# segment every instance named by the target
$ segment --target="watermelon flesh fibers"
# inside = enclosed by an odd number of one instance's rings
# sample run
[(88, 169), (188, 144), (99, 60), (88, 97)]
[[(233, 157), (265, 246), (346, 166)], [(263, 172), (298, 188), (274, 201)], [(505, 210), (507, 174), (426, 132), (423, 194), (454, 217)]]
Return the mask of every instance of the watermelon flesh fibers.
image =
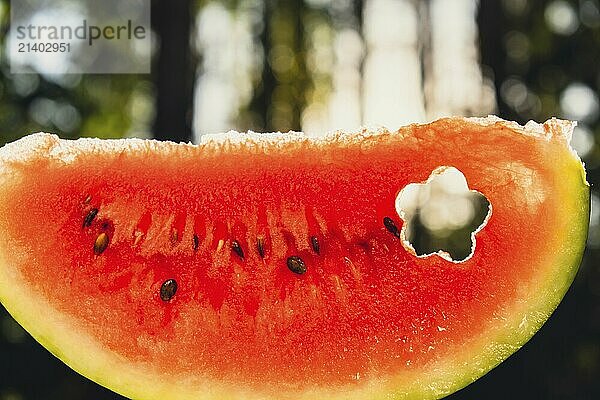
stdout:
[[(137, 399), (298, 399), (440, 398), (472, 382), (514, 352), (536, 332), (559, 303), (574, 277), (584, 248), (589, 212), (589, 190), (581, 162), (568, 145), (572, 124), (556, 120), (524, 127), (496, 119), (450, 118), (427, 125), (412, 125), (394, 132), (381, 131), (331, 135), (324, 139), (310, 139), (298, 134), (231, 134), (208, 138), (199, 146), (136, 140), (107, 141), (95, 140), (63, 141), (45, 133), (30, 136), (0, 149), (0, 299), (9, 312), (41, 343), (78, 372), (126, 396)], [(477, 236), (473, 254), (463, 262), (455, 262), (437, 254), (418, 258), (403, 239), (403, 221), (394, 206), (399, 193), (408, 184), (425, 182), (436, 168), (452, 166), (464, 173), (470, 188), (486, 196), (492, 211)]]

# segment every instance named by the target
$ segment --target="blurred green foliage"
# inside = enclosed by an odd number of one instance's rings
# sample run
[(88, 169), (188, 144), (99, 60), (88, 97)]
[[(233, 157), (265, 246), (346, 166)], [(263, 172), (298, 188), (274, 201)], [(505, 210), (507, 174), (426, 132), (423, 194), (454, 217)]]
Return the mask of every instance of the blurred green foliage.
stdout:
[[(40, 131), (60, 133), (62, 137), (73, 138), (84, 136), (92, 136), (106, 138), (119, 138), (131, 134), (133, 128), (140, 132), (147, 131), (151, 116), (151, 100), (153, 85), (149, 75), (82, 75), (44, 76), (34, 72), (30, 74), (11, 74), (9, 63), (4, 47), (10, 16), (8, 0), (0, 0), (0, 45), (2, 49), (0, 56), (0, 144), (15, 140), (29, 133)], [(141, 117), (135, 113), (142, 113)]]

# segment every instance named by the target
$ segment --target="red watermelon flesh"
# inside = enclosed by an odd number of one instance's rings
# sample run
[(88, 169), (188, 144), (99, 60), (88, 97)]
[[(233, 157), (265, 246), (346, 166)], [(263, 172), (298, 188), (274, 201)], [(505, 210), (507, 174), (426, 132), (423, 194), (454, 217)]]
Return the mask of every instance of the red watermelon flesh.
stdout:
[[(298, 134), (233, 134), (211, 137), (198, 146), (137, 140), (108, 141), (88, 139), (67, 142), (43, 133), (30, 136), (0, 149), (0, 300), (14, 317), (43, 345), (80, 373), (120, 393), (136, 399), (335, 398), (440, 398), (475, 380), (518, 349), (547, 319), (570, 285), (583, 253), (589, 213), (589, 190), (581, 163), (568, 145), (572, 124), (556, 120), (524, 127), (494, 119), (451, 118), (424, 125), (412, 125), (395, 132), (382, 131), (331, 135), (323, 139), (310, 139)], [(407, 184), (426, 181), (441, 165), (459, 168), (471, 188), (485, 195), (491, 204), (489, 219), (477, 235), (473, 255), (460, 264), (436, 255), (417, 257), (400, 235), (404, 222), (395, 208), (396, 197)]]

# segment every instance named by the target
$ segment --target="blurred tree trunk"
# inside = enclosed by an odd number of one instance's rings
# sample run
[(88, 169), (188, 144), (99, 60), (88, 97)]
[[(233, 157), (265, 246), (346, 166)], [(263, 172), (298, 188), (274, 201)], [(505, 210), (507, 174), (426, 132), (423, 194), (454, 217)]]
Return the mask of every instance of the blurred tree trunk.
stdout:
[(156, 94), (155, 108), (156, 112), (153, 128), (154, 138), (161, 140), (171, 140), (177, 142), (186, 142), (191, 140), (192, 134), (191, 125), (193, 109), (193, 91), (195, 63), (191, 53), (190, 39), (192, 20), (192, 0), (179, 0), (170, 2), (165, 0), (153, 1), (152, 18), (153, 27), (157, 35), (159, 47), (155, 62), (154, 75)]
[[(290, 119), (290, 130), (302, 131), (302, 114), (306, 105), (306, 94), (310, 81), (307, 76), (305, 32), (304, 20), (306, 12), (306, 5), (304, 0), (291, 2), (292, 5), (289, 10), (287, 17), (290, 22), (294, 27), (294, 33), (291, 42), (292, 51), (295, 56), (295, 65), (286, 79), (282, 79), (287, 85), (291, 93), (289, 98), (292, 103), (292, 115)], [(284, 127), (272, 126), (278, 129)]]
[(505, 118), (513, 120), (518, 120), (518, 116), (503, 100), (499, 92), (502, 82), (507, 78), (505, 66), (506, 60), (506, 55), (504, 51), (503, 37), (506, 33), (504, 14), (501, 1), (480, 1), (477, 17), (477, 22), (479, 33), (479, 48), (481, 59), (481, 64), (487, 67), (489, 71), (493, 71), (493, 82), (496, 90), (497, 114)]
[(255, 89), (254, 95), (248, 107), (258, 118), (257, 125), (251, 128), (263, 132), (269, 131), (269, 111), (272, 100), (273, 91), (275, 87), (276, 83), (275, 77), (269, 61), (269, 51), (272, 47), (272, 16), (274, 4), (274, 0), (265, 0), (263, 4), (263, 19), (264, 25), (259, 37), (263, 52), (263, 61), (261, 79), (258, 85)]
[[(284, 131), (301, 129), (301, 116), (305, 106), (305, 95), (309, 81), (307, 77), (305, 40), (303, 19), (305, 15), (306, 5), (303, 0), (288, 2), (280, 0), (264, 0), (263, 16), (264, 26), (260, 39), (264, 55), (261, 81), (249, 106), (250, 110), (260, 118), (258, 129), (264, 131)], [(289, 65), (282, 65), (281, 56), (282, 51), (293, 55)], [(276, 54), (271, 54), (274, 49)]]
[(418, 0), (369, 0), (364, 2), (363, 21), (363, 32), (366, 45), (366, 55), (363, 66), (363, 90), (362, 97), (364, 125), (383, 125), (390, 129), (395, 129), (409, 123), (425, 121), (425, 111), (423, 89), (423, 68), (420, 55), (420, 33)]

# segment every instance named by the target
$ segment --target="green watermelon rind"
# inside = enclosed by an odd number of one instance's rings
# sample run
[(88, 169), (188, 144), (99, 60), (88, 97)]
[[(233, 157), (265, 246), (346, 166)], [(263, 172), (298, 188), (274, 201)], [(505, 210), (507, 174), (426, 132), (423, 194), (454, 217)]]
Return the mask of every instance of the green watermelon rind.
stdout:
[[(136, 365), (92, 341), (72, 320), (54, 310), (43, 296), (28, 289), (13, 265), (21, 256), (7, 237), (0, 241), (0, 300), (9, 312), (30, 334), (53, 354), (79, 373), (125, 396), (141, 400), (162, 398), (183, 399), (325, 399), (438, 399), (468, 385), (491, 370), (525, 344), (544, 323), (556, 308), (572, 283), (583, 255), (589, 221), (590, 195), (583, 167), (579, 159), (571, 152), (567, 168), (561, 171), (565, 197), (569, 201), (564, 204), (565, 214), (571, 216), (571, 227), (558, 242), (567, 244), (551, 251), (543, 269), (546, 273), (528, 289), (528, 293), (544, 294), (533, 298), (524, 298), (518, 309), (509, 310), (503, 326), (494, 326), (458, 349), (455, 358), (425, 366), (423, 370), (357, 385), (282, 393), (271, 395), (218, 382), (206, 377), (193, 378), (155, 373), (142, 364)], [(20, 179), (11, 170), (10, 163), (24, 161), (36, 151), (52, 151), (59, 157), (72, 156), (72, 146), (77, 147), (77, 142), (61, 147), (49, 134), (4, 147), (0, 152), (0, 186), (6, 188)], [(127, 145), (115, 142), (114, 151), (122, 151)], [(155, 146), (137, 141), (134, 147)], [(296, 135), (284, 139), (289, 142), (294, 142)], [(495, 123), (493, 119), (474, 123)], [(95, 148), (97, 142), (86, 142)], [(85, 151), (86, 145), (80, 145), (81, 151)], [(5, 223), (0, 215), (0, 227)], [(11, 254), (12, 260), (7, 259), (6, 254)]]

